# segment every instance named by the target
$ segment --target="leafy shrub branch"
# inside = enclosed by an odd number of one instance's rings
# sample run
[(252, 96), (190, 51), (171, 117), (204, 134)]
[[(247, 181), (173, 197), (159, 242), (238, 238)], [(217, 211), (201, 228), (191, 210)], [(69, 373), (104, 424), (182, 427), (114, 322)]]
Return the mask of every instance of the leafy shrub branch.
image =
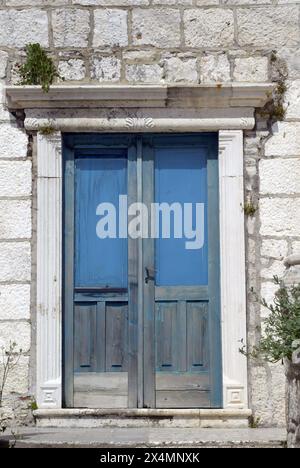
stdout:
[(52, 59), (49, 57), (47, 55), (43, 48), (37, 43), (32, 44), (28, 44), (26, 47), (26, 62), (19, 67), (19, 72), (21, 79), (20, 85), (40, 85), (44, 92), (48, 92), (51, 84), (53, 83), (56, 77), (60, 77), (55, 66)]
[(300, 345), (300, 284), (289, 287), (284, 286), (278, 278), (274, 276), (274, 282), (280, 287), (276, 293), (273, 304), (268, 304), (265, 299), (261, 300), (261, 304), (268, 309), (270, 313), (264, 322), (264, 329), (258, 345), (249, 350), (244, 344), (240, 350), (241, 353), (252, 358), (259, 358), (272, 363), (285, 359), (292, 361), (292, 356), (294, 352)]

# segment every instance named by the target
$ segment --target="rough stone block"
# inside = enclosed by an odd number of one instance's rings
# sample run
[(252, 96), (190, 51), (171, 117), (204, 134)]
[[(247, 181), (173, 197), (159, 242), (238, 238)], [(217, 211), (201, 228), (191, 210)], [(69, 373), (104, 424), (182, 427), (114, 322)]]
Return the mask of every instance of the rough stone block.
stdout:
[(4, 397), (9, 393), (14, 393), (19, 395), (26, 394), (29, 388), (29, 356), (21, 356), (16, 366), (10, 373), (7, 380), (7, 384), (6, 384)]
[(126, 79), (130, 82), (152, 83), (156, 83), (162, 80), (163, 73), (163, 69), (157, 64), (150, 65), (136, 64), (131, 65), (126, 65)]
[(140, 50), (139, 49), (131, 50), (125, 50), (122, 55), (123, 59), (128, 63), (151, 63), (156, 60), (160, 59), (160, 52), (154, 49), (148, 48), (144, 48)]
[(299, 26), (298, 21), (299, 11), (297, 5), (283, 6), (273, 6), (262, 8), (251, 8), (239, 9), (237, 12), (238, 38), (238, 42), (240, 46), (250, 46), (266, 48), (266, 47), (295, 46), (299, 41)]
[(128, 43), (127, 18), (127, 11), (123, 10), (113, 9), (106, 9), (104, 10), (95, 10), (94, 15), (94, 30), (93, 45), (94, 47), (105, 46), (126, 46)]
[(191, 5), (193, 4), (193, 0), (152, 0), (152, 4), (155, 5)]
[(226, 82), (230, 81), (230, 64), (226, 55), (222, 54), (220, 55), (206, 55), (201, 58), (200, 67), (200, 80), (202, 83), (219, 82)]
[(142, 9), (134, 9), (132, 15), (132, 40), (134, 45), (152, 45), (160, 48), (173, 47), (178, 47), (180, 44), (180, 13), (178, 10), (166, 8), (153, 8), (148, 10)]
[(20, 48), (29, 43), (38, 43), (45, 48), (49, 45), (48, 40), (48, 19), (47, 12), (42, 10), (29, 9), (27, 10), (9, 10), (0, 10), (0, 46), (15, 47)]
[(79, 81), (84, 79), (85, 77), (85, 73), (86, 73), (84, 61), (79, 59), (71, 59), (67, 61), (63, 61), (59, 62), (58, 69), (59, 74), (61, 78), (63, 78), (68, 81)]
[(147, 5), (149, 4), (149, 0), (71, 0), (74, 5), (95, 6), (132, 6)]
[(14, 239), (31, 238), (31, 204), (30, 200), (0, 200), (0, 239)]
[(186, 10), (184, 13), (184, 20), (185, 42), (188, 47), (205, 47), (210, 48), (221, 47), (222, 49), (233, 45), (234, 41), (234, 18), (232, 10), (212, 8), (210, 9), (196, 9)]
[(68, 2), (68, 0), (5, 0), (6, 7), (7, 6), (53, 6), (62, 5)]
[[(266, 281), (262, 283), (261, 288), (261, 299), (264, 299), (267, 303), (269, 305), (273, 305), (274, 303), (275, 295), (279, 288), (273, 281)], [(261, 311), (260, 309), (262, 319), (266, 319), (269, 315), (270, 313), (269, 309), (263, 306), (261, 306)]]
[(27, 322), (15, 322), (7, 321), (5, 322), (1, 322), (0, 335), (0, 350), (3, 345), (6, 350), (9, 346), (10, 342), (15, 342), (17, 346), (17, 350), (21, 349), (23, 353), (29, 352), (30, 346), (30, 339), (31, 333), (30, 324)]
[(0, 79), (2, 79), (6, 77), (6, 73), (7, 65), (8, 55), (6, 52), (2, 51), (0, 51)]
[(260, 190), (262, 194), (300, 194), (300, 156), (299, 159), (276, 159), (260, 160)]
[(254, 416), (260, 418), (259, 422), (260, 425), (270, 427), (275, 426), (279, 426), (281, 427), (285, 425), (285, 406), (283, 403), (285, 399), (285, 380), (284, 369), (281, 363), (276, 364), (266, 364), (263, 366), (251, 366), (250, 373), (251, 371), (251, 399)]
[(30, 196), (31, 194), (32, 177), (31, 172), (31, 161), (0, 161), (0, 197), (15, 197)]
[(272, 0), (223, 0), (223, 3), (226, 5), (249, 5), (266, 4), (271, 4), (272, 2)]
[(7, 320), (30, 319), (30, 284), (21, 284), (19, 285), (0, 285), (0, 320)]
[(260, 214), (261, 226), (260, 231), (261, 235), (272, 236), (299, 236), (300, 230), (300, 198), (262, 198), (260, 201)]
[(91, 72), (91, 77), (101, 82), (116, 82), (120, 80), (121, 72), (121, 61), (117, 58), (113, 56), (105, 56), (101, 57), (94, 57), (92, 61)]
[(53, 38), (55, 47), (87, 47), (90, 28), (90, 14), (88, 10), (72, 9), (58, 9), (53, 11), (52, 16)]
[(295, 47), (291, 48), (285, 47), (281, 47), (279, 51), (278, 52), (278, 57), (283, 60), (285, 65), (287, 69), (289, 79), (292, 80), (296, 80), (300, 78), (300, 49)]
[(245, 82), (268, 82), (268, 57), (249, 57), (247, 58), (237, 58), (234, 63), (234, 68), (233, 77), (234, 81)]
[(262, 269), (261, 273), (261, 277), (269, 280), (273, 280), (274, 276), (277, 276), (278, 278), (282, 278), (285, 272), (286, 268), (283, 261), (281, 260), (273, 260), (268, 266)]
[(0, 123), (0, 159), (23, 158), (27, 156), (27, 152), (28, 138), (24, 131), (15, 126), (8, 123)]
[(165, 68), (165, 78), (167, 82), (171, 83), (175, 82), (190, 83), (198, 83), (197, 62), (197, 58), (180, 58), (175, 56), (171, 57), (165, 58), (164, 62)]
[(287, 90), (285, 94), (284, 101), (286, 112), (285, 118), (290, 120), (295, 119), (300, 119), (300, 80), (293, 80), (295, 81), (291, 81), (287, 82)]
[(279, 122), (273, 126), (273, 134), (271, 138), (266, 142), (265, 147), (265, 156), (300, 156), (300, 122)]
[(295, 254), (300, 254), (300, 240), (298, 241), (296, 241), (292, 242), (292, 252), (290, 253)]
[(0, 282), (30, 281), (31, 277), (31, 247), (30, 242), (4, 242), (0, 243)]
[(217, 5), (219, 4), (219, 0), (196, 0), (196, 4), (199, 6), (208, 6)]
[(263, 257), (267, 257), (277, 259), (282, 259), (286, 257), (288, 252), (288, 247), (287, 242), (286, 240), (276, 239), (263, 239), (261, 249), (261, 254)]

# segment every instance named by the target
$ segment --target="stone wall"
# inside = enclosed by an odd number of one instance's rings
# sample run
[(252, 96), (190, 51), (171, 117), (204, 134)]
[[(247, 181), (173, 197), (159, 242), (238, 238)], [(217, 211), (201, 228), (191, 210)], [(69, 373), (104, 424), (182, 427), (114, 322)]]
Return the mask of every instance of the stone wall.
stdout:
[[(281, 69), (288, 85), (285, 101), (287, 109), (285, 120), (275, 124), (271, 130), (268, 115), (258, 115), (256, 129), (245, 134), (245, 161), (246, 201), (250, 199), (257, 208), (255, 216), (246, 220), (247, 245), (248, 307), (249, 341), (253, 344), (259, 337), (258, 327), (266, 312), (257, 304), (251, 288), (271, 301), (274, 291), (272, 276), (284, 274), (283, 257), (300, 250), (300, 56), (299, 2), (289, 0), (0, 0), (0, 340), (2, 344), (15, 339), (24, 352), (19, 365), (9, 381), (9, 390), (23, 396), (34, 389), (34, 345), (34, 301), (34, 280), (34, 242), (32, 238), (32, 178), (32, 147), (30, 139), (12, 115), (8, 113), (3, 102), (3, 83), (18, 83), (17, 66), (24, 59), (24, 46), (30, 42), (38, 42), (47, 49), (57, 65), (61, 76), (68, 82), (121, 83), (201, 83), (237, 81), (261, 82), (282, 79)], [(281, 365), (272, 366), (261, 363), (252, 363), (249, 367), (251, 406), (263, 425), (279, 425), (284, 423), (284, 373)]]

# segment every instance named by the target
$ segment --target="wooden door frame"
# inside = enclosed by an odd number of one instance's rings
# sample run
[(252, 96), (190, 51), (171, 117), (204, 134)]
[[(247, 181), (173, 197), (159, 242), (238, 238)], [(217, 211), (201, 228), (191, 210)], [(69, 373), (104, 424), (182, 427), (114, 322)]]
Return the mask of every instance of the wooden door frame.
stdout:
[[(212, 179), (218, 181), (218, 167), (217, 134), (183, 135), (149, 135), (145, 136), (129, 135), (94, 135), (65, 135), (63, 148), (64, 162), (64, 188), (63, 192), (64, 206), (63, 212), (64, 222), (64, 242), (63, 247), (64, 257), (63, 280), (64, 299), (63, 304), (64, 315), (63, 322), (63, 384), (64, 406), (74, 407), (74, 390), (73, 386), (74, 374), (74, 340), (73, 336), (74, 324), (73, 320), (74, 312), (74, 225), (75, 202), (74, 193), (75, 161), (76, 153), (84, 154), (85, 150), (117, 148), (128, 148), (128, 203), (135, 201), (142, 201), (149, 206), (154, 200), (154, 148), (156, 144), (175, 148), (181, 145), (188, 147), (202, 147), (207, 151), (208, 189), (208, 205), (213, 204), (218, 213), (218, 190), (211, 183)], [(129, 293), (128, 348), (129, 358), (128, 379), (128, 408), (144, 407), (155, 408), (155, 349), (154, 282), (145, 283), (144, 274), (146, 266), (154, 269), (154, 239), (143, 239), (141, 243), (128, 237), (128, 268)], [(218, 323), (218, 326), (210, 326), (210, 343), (218, 343), (218, 352), (210, 345), (210, 354), (212, 385), (212, 406), (221, 407), (221, 348), (220, 324), (219, 226), (218, 217), (209, 215), (209, 232), (216, 233), (209, 241), (209, 295), (212, 305), (210, 309), (215, 315), (214, 319), (210, 318), (211, 323)], [(141, 159), (141, 174), (137, 180), (137, 158)], [(138, 182), (143, 187), (138, 200)], [(139, 270), (139, 258), (143, 259)], [(138, 290), (142, 290), (142, 297), (138, 294)], [(138, 297), (144, 302), (138, 304)], [(134, 258), (135, 262), (129, 261)]]

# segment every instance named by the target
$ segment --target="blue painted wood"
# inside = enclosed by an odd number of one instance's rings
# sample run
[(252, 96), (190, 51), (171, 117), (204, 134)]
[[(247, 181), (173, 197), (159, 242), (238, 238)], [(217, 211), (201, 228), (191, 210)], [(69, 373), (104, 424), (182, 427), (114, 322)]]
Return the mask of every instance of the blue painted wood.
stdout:
[[(124, 339), (124, 347), (123, 351), (126, 358), (126, 368), (128, 368), (128, 406), (131, 408), (136, 408), (138, 404), (138, 240), (130, 237), (128, 239), (128, 294), (129, 298), (128, 307), (128, 331), (125, 323), (124, 327), (126, 330), (126, 335)], [(128, 207), (137, 201), (137, 142), (135, 138), (130, 144), (128, 151), (128, 174), (127, 178), (128, 192)]]
[(74, 332), (74, 305), (73, 301), (74, 281), (74, 188), (74, 152), (69, 140), (65, 139), (63, 146), (64, 181), (63, 188), (63, 200), (64, 198), (63, 211), (64, 222), (63, 231), (63, 264), (63, 321), (63, 375), (62, 379), (63, 389), (63, 405), (69, 407), (73, 407), (74, 401)]
[[(152, 298), (145, 298), (145, 317), (151, 310), (151, 300), (155, 302), (154, 315), (155, 319), (156, 369), (156, 384), (155, 401), (157, 407), (221, 407), (221, 370), (220, 315), (219, 255), (218, 243), (219, 235), (218, 206), (218, 174), (215, 169), (218, 165), (217, 135), (196, 136), (161, 135), (152, 137), (144, 137), (155, 153), (155, 200), (153, 195), (152, 201), (166, 202), (205, 203), (205, 243), (200, 256), (196, 249), (187, 253), (178, 239), (160, 239), (155, 242), (156, 274), (156, 284)], [(146, 196), (149, 200), (151, 189), (150, 187)]]
[(222, 378), (221, 323), (220, 275), (220, 233), (219, 216), (214, 215), (219, 212), (219, 194), (218, 185), (219, 181), (218, 160), (218, 140), (216, 136), (211, 142), (208, 153), (207, 167), (208, 175), (208, 202), (209, 210), (208, 225), (209, 247), (209, 299), (209, 310), (208, 314), (209, 320), (209, 345), (208, 349), (210, 362), (211, 402), (211, 407), (222, 407), (223, 400), (222, 395)]
[[(142, 271), (143, 291), (144, 323), (144, 340), (143, 344), (144, 350), (144, 408), (155, 408), (156, 404), (155, 379), (155, 305), (154, 296), (155, 294), (154, 281), (149, 281), (145, 282), (145, 269), (154, 270), (154, 255), (155, 251), (154, 246), (154, 241), (151, 237), (143, 239)], [(154, 152), (152, 139), (150, 135), (147, 139), (143, 136), (143, 160), (142, 164), (143, 184), (143, 203), (148, 207), (148, 213), (151, 213), (151, 204), (154, 199)]]
[[(64, 136), (65, 176), (65, 238), (64, 257), (65, 261), (64, 332), (64, 388), (66, 406), (73, 406), (73, 372), (86, 377), (90, 371), (117, 376), (113, 384), (125, 380), (117, 377), (129, 373), (128, 403), (130, 407), (211, 407), (221, 407), (221, 364), (219, 258), (217, 135), (138, 135), (68, 135)], [(148, 206), (159, 197), (159, 201), (206, 202), (205, 224), (207, 241), (202, 251), (202, 257), (194, 250), (189, 258), (176, 238), (170, 245), (165, 244), (156, 257), (159, 261), (155, 267), (155, 243), (153, 239), (145, 239), (139, 243), (142, 248), (138, 251), (136, 242), (131, 241), (122, 248), (103, 249), (96, 247), (99, 258), (91, 253), (96, 248), (90, 239), (94, 234), (92, 227), (98, 221), (91, 206), (96, 203), (100, 179), (101, 199), (111, 196), (112, 201), (126, 186), (131, 203), (136, 200), (138, 183), (145, 202)], [(141, 322), (137, 308), (137, 293), (138, 287), (137, 266), (140, 257), (139, 281), (143, 283), (144, 316)], [(142, 161), (142, 180), (136, 176), (136, 150), (138, 144)], [(144, 357), (143, 377), (137, 375), (137, 353)], [(146, 267), (151, 273), (148, 283), (144, 283)], [(115, 392), (118, 388), (111, 388), (111, 401), (113, 406)], [(137, 382), (144, 384), (137, 398)], [(155, 179), (162, 179), (155, 187)], [(137, 332), (139, 326), (144, 335)], [(120, 249), (118, 257), (113, 254)], [(102, 175), (105, 170), (109, 178)], [(153, 172), (158, 159), (159, 164)]]
[[(76, 188), (75, 237), (75, 286), (120, 287), (127, 287), (127, 260), (128, 256), (127, 247), (127, 239), (118, 237), (112, 238), (99, 238), (97, 227), (103, 218), (108, 215), (108, 211), (104, 209), (99, 213), (99, 204), (108, 203), (116, 210), (112, 212), (111, 225), (117, 237), (119, 228), (117, 212), (120, 195), (127, 195), (127, 160), (123, 157), (118, 157), (105, 154), (97, 157), (83, 157), (76, 159), (76, 175), (75, 180)], [(108, 226), (103, 227), (107, 230)]]
[[(159, 237), (155, 243), (156, 254), (155, 258), (156, 286), (184, 286), (207, 285), (208, 279), (208, 247), (207, 224), (207, 177), (206, 154), (205, 150), (201, 148), (193, 148), (181, 146), (176, 148), (155, 148), (155, 202), (159, 204), (167, 203), (176, 207), (170, 218), (170, 232), (163, 232), (162, 212), (159, 216), (159, 230), (157, 226)], [(196, 203), (203, 206), (203, 222), (198, 215), (201, 222), (201, 230), (203, 227), (204, 242), (202, 247), (195, 250), (185, 248), (187, 243), (194, 243), (191, 238), (185, 237), (182, 226), (187, 220), (186, 204), (190, 204), (193, 224), (190, 225), (191, 229), (195, 229)], [(179, 224), (181, 232), (176, 232), (175, 224)], [(171, 238), (163, 238), (166, 233)], [(177, 234), (181, 238), (176, 238)]]

